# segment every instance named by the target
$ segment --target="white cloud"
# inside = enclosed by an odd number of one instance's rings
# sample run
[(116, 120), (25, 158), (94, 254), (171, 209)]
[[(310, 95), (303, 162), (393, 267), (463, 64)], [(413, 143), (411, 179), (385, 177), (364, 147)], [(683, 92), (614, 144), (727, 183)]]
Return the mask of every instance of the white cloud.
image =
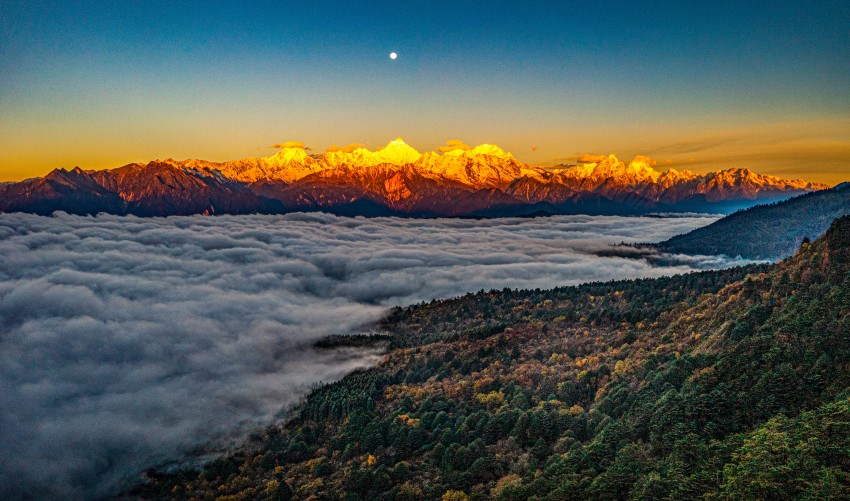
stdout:
[(673, 261), (671, 266), (653, 267), (644, 260), (593, 254), (611, 243), (657, 241), (714, 221), (710, 217), (650, 218), (568, 216), (534, 219), (466, 220), (431, 220), (343, 218), (322, 214), (166, 218), (39, 216), (3, 213), (0, 217), (0, 449), (0, 496), (7, 498), (28, 494), (37, 498), (83, 498), (113, 493), (149, 466), (172, 459), (212, 440), (239, 439), (249, 428), (267, 423), (321, 381), (335, 380), (352, 369), (376, 362), (376, 353), (360, 351), (319, 352), (310, 347), (315, 340), (330, 333), (350, 331), (379, 318), (386, 307), (492, 288), (550, 287), (587, 281), (664, 275), (727, 262)]

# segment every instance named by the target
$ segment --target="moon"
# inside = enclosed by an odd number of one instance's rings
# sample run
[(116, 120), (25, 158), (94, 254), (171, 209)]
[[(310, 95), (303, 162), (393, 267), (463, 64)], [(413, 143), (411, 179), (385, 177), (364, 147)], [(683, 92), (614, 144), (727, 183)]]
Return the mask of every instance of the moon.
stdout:
[(391, 60), (395, 60), (398, 56), (396, 52), (391, 52), (389, 55), (389, 56)]

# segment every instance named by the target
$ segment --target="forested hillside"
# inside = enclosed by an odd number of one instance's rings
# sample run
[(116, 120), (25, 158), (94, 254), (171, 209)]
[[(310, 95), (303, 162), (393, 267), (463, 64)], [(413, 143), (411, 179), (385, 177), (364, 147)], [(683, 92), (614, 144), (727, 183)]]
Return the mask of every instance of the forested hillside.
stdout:
[(823, 234), (835, 218), (850, 214), (850, 183), (844, 183), (831, 189), (814, 192), (776, 203), (756, 206), (730, 215), (716, 222), (683, 235), (679, 235), (657, 245), (663, 251), (695, 255), (716, 255), (739, 256), (751, 259), (781, 259), (792, 255), (805, 238), (812, 240)]
[(818, 241), (804, 245), (794, 257), (775, 265), (696, 273), (668, 278), (601, 283), (543, 291), (491, 291), (394, 310), (381, 327), (392, 335), (386, 360), (377, 367), (315, 390), (285, 425), (269, 427), (244, 448), (208, 465), (202, 472), (154, 473), (134, 493), (149, 497), (184, 499), (700, 499), (848, 499), (850, 488), (850, 217), (843, 217)]

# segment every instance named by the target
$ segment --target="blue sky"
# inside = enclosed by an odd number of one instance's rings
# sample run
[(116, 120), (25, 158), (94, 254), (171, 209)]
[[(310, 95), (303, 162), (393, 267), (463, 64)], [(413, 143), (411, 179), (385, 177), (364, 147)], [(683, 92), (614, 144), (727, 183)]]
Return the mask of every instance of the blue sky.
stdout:
[[(102, 168), (170, 156), (219, 160), (271, 154), (270, 144), (297, 139), (321, 151), (332, 144), (365, 143), (374, 149), (399, 136), (422, 151), (434, 148), (449, 138), (500, 144), (524, 161), (541, 164), (568, 161), (582, 153), (648, 154), (673, 167), (699, 170), (745, 165), (766, 172), (837, 182), (850, 156), (850, 12), (849, 2), (701, 2), (697, 3), (621, 2), (468, 2), (453, 4), (376, 2), (236, 2), (5, 2), (0, 7), (0, 178), (13, 179), (42, 174), (59, 165)], [(392, 50), (400, 55), (394, 62), (387, 57)]]

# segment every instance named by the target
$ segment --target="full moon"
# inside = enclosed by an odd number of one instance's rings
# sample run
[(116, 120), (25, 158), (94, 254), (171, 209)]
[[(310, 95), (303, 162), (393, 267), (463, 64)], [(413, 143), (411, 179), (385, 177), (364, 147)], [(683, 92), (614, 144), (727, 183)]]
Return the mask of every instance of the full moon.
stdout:
[(389, 55), (390, 59), (394, 60), (398, 57), (396, 52), (391, 52)]

